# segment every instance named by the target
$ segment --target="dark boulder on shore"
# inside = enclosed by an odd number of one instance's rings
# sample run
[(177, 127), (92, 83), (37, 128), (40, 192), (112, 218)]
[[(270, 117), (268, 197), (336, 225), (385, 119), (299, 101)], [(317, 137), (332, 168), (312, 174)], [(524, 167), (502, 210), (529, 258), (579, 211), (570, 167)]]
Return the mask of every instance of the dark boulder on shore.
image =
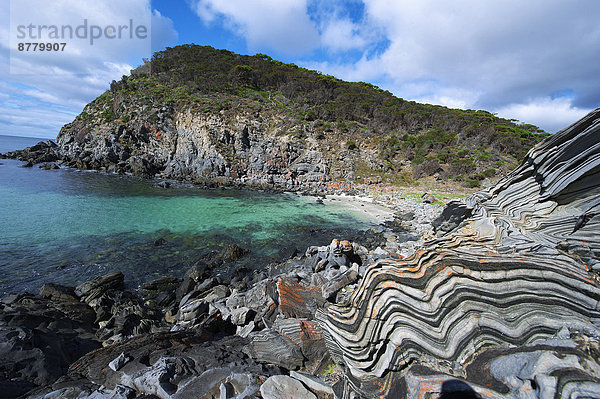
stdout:
[(61, 160), (60, 150), (56, 143), (50, 140), (42, 141), (33, 146), (29, 147), (25, 149), (1, 154), (3, 158), (14, 159), (26, 162), (25, 167), (31, 167), (35, 164), (46, 163), (40, 167), (47, 169), (55, 169), (56, 164), (49, 164)]
[(67, 372), (70, 365), (80, 357), (101, 345), (95, 338), (93, 323), (96, 315), (89, 306), (76, 300), (72, 288), (64, 290), (57, 286), (51, 287), (45, 286), (41, 294), (50, 298), (45, 298), (28, 294), (7, 296), (0, 303), (0, 397), (13, 398), (22, 395), (36, 387), (52, 383)]

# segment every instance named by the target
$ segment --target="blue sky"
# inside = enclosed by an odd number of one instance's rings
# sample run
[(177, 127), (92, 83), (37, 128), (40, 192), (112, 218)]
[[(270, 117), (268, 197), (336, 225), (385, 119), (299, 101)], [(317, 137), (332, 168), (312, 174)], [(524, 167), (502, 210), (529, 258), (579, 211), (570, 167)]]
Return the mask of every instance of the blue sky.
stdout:
[[(242, 54), (266, 53), (276, 59), (296, 64), (347, 80), (371, 82), (405, 99), (467, 109), (483, 109), (555, 132), (573, 122), (600, 105), (600, 25), (596, 22), (600, 11), (600, 2), (595, 0), (532, 0), (524, 1), (436, 0), (328, 0), (62, 0), (60, 10), (56, 3), (43, 0), (0, 0), (0, 71), (0, 134), (55, 138), (62, 125), (73, 120), (86, 104), (107, 89), (111, 80), (120, 78), (154, 51), (179, 44), (193, 43), (227, 49)], [(36, 54), (15, 51), (15, 25), (25, 20), (43, 24), (81, 24), (83, 18), (104, 27), (132, 18), (152, 28), (146, 40), (101, 40), (92, 47), (69, 41), (66, 53)]]

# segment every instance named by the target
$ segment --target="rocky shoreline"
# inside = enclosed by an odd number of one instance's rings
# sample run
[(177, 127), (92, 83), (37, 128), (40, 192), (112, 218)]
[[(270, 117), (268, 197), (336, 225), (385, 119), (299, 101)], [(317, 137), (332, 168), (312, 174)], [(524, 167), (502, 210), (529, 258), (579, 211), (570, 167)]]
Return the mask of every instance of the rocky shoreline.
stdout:
[[(364, 242), (352, 242), (336, 236), (329, 245), (310, 247), (302, 254), (294, 253), (253, 273), (242, 269), (225, 281), (212, 271), (245, 255), (245, 250), (234, 245), (200, 260), (180, 279), (164, 276), (133, 291), (124, 289), (124, 275), (115, 272), (70, 288), (48, 284), (37, 294), (11, 295), (0, 302), (0, 369), (3, 391), (12, 397), (43, 398), (268, 398), (445, 397), (540, 398), (597, 397), (600, 390), (600, 221), (598, 212), (600, 188), (600, 108), (532, 149), (520, 167), (489, 189), (448, 205), (437, 219), (431, 220), (443, 208), (428, 194), (419, 199), (382, 197), (402, 210), (378, 232)], [(53, 144), (47, 143), (14, 156), (34, 155), (33, 162), (52, 162)], [(337, 187), (319, 193), (338, 194), (348, 187)], [(362, 203), (371, 212), (386, 213)], [(324, 200), (348, 200), (338, 196)]]
[[(314, 318), (315, 312), (333, 303), (346, 301), (356, 288), (368, 265), (380, 259), (413, 254), (432, 230), (431, 222), (441, 211), (442, 205), (408, 197), (394, 204), (362, 196), (343, 194), (320, 193), (318, 201), (333, 202), (365, 212), (380, 223), (380, 227), (364, 233), (363, 243), (335, 239), (328, 245), (309, 248), (302, 254), (282, 248), (282, 262), (269, 264), (261, 271), (239, 270), (225, 281), (217, 270), (246, 256), (248, 250), (232, 245), (201, 259), (180, 278), (166, 276), (147, 282), (137, 289), (126, 289), (123, 273), (110, 273), (74, 287), (48, 283), (36, 295), (27, 293), (6, 296), (0, 302), (0, 384), (6, 397), (47, 398), (222, 398), (339, 397), (343, 391), (343, 375), (329, 356), (322, 333)], [(34, 147), (7, 155), (26, 161), (25, 168), (41, 162), (44, 169), (57, 169), (53, 142), (41, 142)], [(173, 183), (157, 180), (157, 184), (169, 188)]]
[[(247, 250), (231, 245), (217, 254), (199, 260), (181, 279), (167, 276), (146, 283), (137, 290), (126, 290), (123, 273), (113, 273), (99, 277), (75, 287), (46, 284), (38, 294), (9, 295), (0, 302), (0, 364), (1, 386), (6, 397), (49, 398), (159, 398), (332, 397), (341, 395), (343, 383), (341, 373), (330, 359), (322, 334), (314, 318), (315, 312), (333, 303), (346, 301), (356, 287), (367, 266), (377, 260), (390, 257), (403, 245), (397, 237), (403, 234), (417, 238), (416, 230), (426, 228), (409, 215), (404, 215), (404, 220), (387, 221), (384, 231), (369, 249), (357, 243), (335, 239), (329, 245), (309, 248), (302, 254), (289, 253), (285, 261), (269, 264), (260, 272), (239, 271), (228, 282), (214, 274), (221, 266), (245, 256)], [(404, 242), (404, 251), (411, 251), (418, 244), (413, 240)]]

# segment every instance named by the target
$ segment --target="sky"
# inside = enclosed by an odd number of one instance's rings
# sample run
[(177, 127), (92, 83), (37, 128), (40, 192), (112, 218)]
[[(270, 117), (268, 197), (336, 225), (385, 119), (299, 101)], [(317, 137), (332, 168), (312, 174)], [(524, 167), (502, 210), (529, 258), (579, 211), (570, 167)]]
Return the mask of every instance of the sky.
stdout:
[[(484, 109), (503, 117), (533, 124), (553, 133), (569, 125), (600, 105), (600, 0), (502, 0), (498, 1), (464, 0), (86, 0), (0, 0), (0, 134), (49, 138), (55, 138), (63, 125), (72, 121), (85, 105), (108, 89), (111, 80), (118, 80), (157, 51), (180, 44), (192, 43), (226, 49), (243, 54), (265, 53), (278, 60), (289, 62), (346, 80), (372, 83), (405, 99), (463, 109)], [(19, 51), (19, 43), (46, 41), (67, 43), (62, 51)], [(67, 25), (74, 29), (84, 25), (78, 38), (63, 29)], [(52, 25), (62, 29), (62, 37), (50, 37)]]

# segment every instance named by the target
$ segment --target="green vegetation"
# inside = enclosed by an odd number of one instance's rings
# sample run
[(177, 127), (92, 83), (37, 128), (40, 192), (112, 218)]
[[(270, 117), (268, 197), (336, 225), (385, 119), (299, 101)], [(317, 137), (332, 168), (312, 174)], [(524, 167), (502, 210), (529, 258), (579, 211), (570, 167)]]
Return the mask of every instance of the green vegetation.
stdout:
[(329, 364), (327, 368), (323, 373), (324, 376), (332, 374), (336, 372), (337, 368), (338, 367), (334, 364)]
[(481, 183), (480, 181), (473, 179), (465, 179), (465, 183), (466, 183), (468, 187), (473, 188), (479, 187)]
[(351, 139), (347, 141), (346, 144), (348, 150), (354, 150), (358, 148), (358, 146), (354, 140)]
[[(357, 162), (362, 151), (371, 151), (378, 156), (377, 167), (361, 178), (380, 176), (385, 183), (412, 184), (414, 179), (435, 175), (445, 179), (461, 180), (472, 186), (487, 177), (505, 172), (524, 156), (529, 149), (548, 135), (537, 127), (501, 118), (482, 110), (460, 110), (409, 101), (396, 97), (389, 92), (365, 82), (345, 82), (332, 76), (278, 61), (263, 53), (247, 56), (203, 46), (183, 45), (155, 53), (151, 59), (117, 82), (113, 80), (108, 91), (96, 99), (78, 118), (82, 123), (126, 123), (133, 121), (155, 124), (159, 122), (157, 112), (165, 106), (170, 112), (187, 109), (200, 113), (236, 112), (267, 113), (281, 115), (288, 125), (277, 134), (288, 134), (298, 140), (306, 141), (311, 135), (324, 145), (333, 146), (357, 152)], [(412, 162), (413, 170), (406, 170), (405, 160)]]

